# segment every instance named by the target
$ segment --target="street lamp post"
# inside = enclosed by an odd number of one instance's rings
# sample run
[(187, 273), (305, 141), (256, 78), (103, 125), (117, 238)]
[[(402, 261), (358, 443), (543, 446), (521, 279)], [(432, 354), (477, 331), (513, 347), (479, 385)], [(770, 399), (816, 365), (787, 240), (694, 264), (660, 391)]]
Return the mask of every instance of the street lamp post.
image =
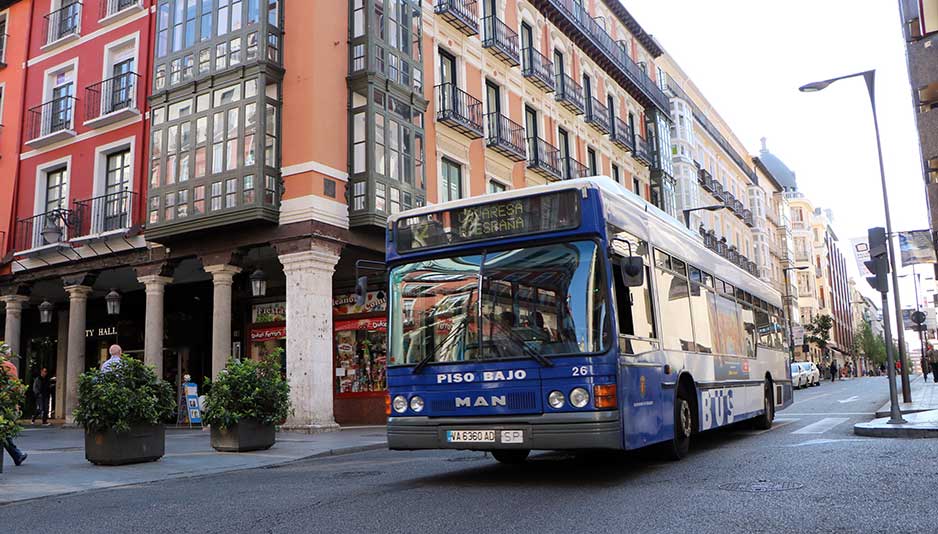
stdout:
[(875, 70), (871, 70), (806, 84), (798, 89), (803, 92), (817, 92), (840, 80), (857, 77), (864, 77), (870, 99), (874, 125), (885, 215), (886, 230), (889, 246), (889, 254), (891, 265), (894, 303), (897, 325), (897, 336), (901, 366), (901, 375), (903, 402), (907, 403), (911, 402), (911, 397), (908, 366), (906, 362), (906, 354), (900, 296), (898, 286), (896, 251), (893, 236), (884, 168), (875, 99)]
[(725, 208), (725, 205), (719, 204), (721, 205), (714, 205), (685, 209), (683, 210), (683, 214), (685, 222), (685, 226), (690, 229), (690, 213), (697, 211), (709, 211), (713, 212), (718, 211)]
[(784, 278), (785, 290), (785, 311), (787, 318), (789, 338), (789, 343), (790, 361), (794, 361), (794, 350), (793, 326), (791, 304), (790, 286), (789, 275), (788, 276), (789, 271), (802, 271), (810, 268), (806, 266), (793, 266), (782, 269)]

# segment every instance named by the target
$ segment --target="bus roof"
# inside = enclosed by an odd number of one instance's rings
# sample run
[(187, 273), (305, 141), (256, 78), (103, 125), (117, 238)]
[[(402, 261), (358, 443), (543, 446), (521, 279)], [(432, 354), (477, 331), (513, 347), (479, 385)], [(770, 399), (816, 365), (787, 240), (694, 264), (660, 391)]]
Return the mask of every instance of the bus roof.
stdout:
[(560, 181), (544, 185), (528, 187), (421, 207), (392, 215), (388, 219), (388, 229), (393, 230), (395, 222), (402, 218), (418, 216), (451, 209), (569, 189), (595, 190), (600, 193), (607, 221), (656, 247), (676, 256), (709, 273), (764, 300), (777, 307), (782, 307), (781, 294), (768, 284), (706, 247), (701, 236), (658, 208), (607, 176), (595, 176), (584, 178)]

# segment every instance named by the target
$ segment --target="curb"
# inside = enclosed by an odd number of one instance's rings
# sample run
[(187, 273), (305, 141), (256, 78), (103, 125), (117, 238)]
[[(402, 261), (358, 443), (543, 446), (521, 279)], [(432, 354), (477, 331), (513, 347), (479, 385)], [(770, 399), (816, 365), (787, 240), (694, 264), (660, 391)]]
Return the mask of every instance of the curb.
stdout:
[(926, 428), (913, 428), (900, 425), (896, 425), (892, 427), (883, 427), (878, 425), (874, 426), (870, 423), (859, 423), (854, 426), (854, 434), (859, 436), (872, 437), (905, 438), (938, 438), (938, 427)]
[[(906, 408), (904, 409), (900, 409), (900, 413), (904, 415), (929, 411), (930, 411), (936, 408)], [(874, 418), (887, 418), (891, 416), (891, 410), (882, 410), (874, 413)]]

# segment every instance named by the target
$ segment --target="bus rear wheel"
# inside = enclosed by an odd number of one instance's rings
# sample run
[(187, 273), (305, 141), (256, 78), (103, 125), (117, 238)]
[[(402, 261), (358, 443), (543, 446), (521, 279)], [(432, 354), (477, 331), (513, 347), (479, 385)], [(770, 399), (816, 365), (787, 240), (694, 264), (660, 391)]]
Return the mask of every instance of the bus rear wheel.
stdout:
[(764, 412), (753, 420), (753, 425), (756, 430), (768, 430), (772, 428), (774, 417), (774, 408), (775, 404), (774, 397), (774, 389), (771, 382), (766, 380), (764, 387)]
[(512, 450), (495, 450), (491, 451), (493, 457), (500, 463), (516, 465), (525, 462), (530, 452), (529, 450), (510, 449)]

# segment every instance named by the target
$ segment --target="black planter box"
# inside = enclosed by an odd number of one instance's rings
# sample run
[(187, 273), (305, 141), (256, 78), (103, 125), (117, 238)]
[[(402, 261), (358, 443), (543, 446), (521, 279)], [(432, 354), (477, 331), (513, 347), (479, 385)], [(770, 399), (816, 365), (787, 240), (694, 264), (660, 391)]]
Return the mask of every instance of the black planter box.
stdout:
[(254, 420), (246, 419), (228, 428), (224, 428), (213, 425), (211, 429), (211, 445), (215, 450), (223, 452), (242, 452), (269, 449), (275, 444), (275, 425), (262, 424)]
[(165, 427), (161, 424), (155, 425), (139, 425), (131, 427), (130, 431), (119, 433), (112, 430), (97, 432), (85, 432), (85, 456), (88, 461), (97, 465), (121, 465), (154, 461), (160, 459), (165, 453)]

